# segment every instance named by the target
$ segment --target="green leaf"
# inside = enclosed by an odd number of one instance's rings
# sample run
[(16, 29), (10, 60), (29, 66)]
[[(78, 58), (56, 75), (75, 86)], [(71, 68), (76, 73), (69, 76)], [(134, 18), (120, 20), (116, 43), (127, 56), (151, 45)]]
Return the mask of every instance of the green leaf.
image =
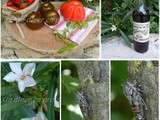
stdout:
[(67, 25), (66, 23), (67, 28), (73, 29), (76, 28), (76, 22), (67, 22)]
[(2, 87), (1, 90), (1, 96), (4, 96), (10, 94), (14, 94), (18, 93), (18, 89), (16, 87), (8, 86), (6, 87)]
[(88, 16), (86, 21), (88, 22), (92, 21), (96, 19), (99, 19), (99, 16), (95, 15), (90, 15), (92, 16)]
[(131, 43), (130, 40), (123, 31), (119, 29), (121, 35), (123, 39), (127, 46), (131, 47)]
[(129, 18), (132, 14), (134, 10), (131, 10), (124, 16), (122, 21), (124, 22), (129, 19)]
[(76, 104), (78, 103), (78, 101), (75, 95), (75, 93), (71, 92), (73, 93), (69, 93), (63, 85), (62, 88), (62, 103), (61, 104), (63, 105)]
[(103, 34), (111, 30), (110, 28), (105, 28), (107, 29), (102, 29), (101, 35), (102, 34)]
[(109, 24), (109, 23), (103, 20), (101, 22), (102, 25), (106, 25), (107, 27)]
[(40, 63), (38, 64), (36, 70), (34, 74), (34, 77), (39, 77), (37, 76), (43, 75), (43, 74), (53, 70), (53, 69), (59, 65), (59, 62), (50, 62), (46, 63), (42, 63), (44, 64)]
[(79, 84), (78, 80), (70, 76), (62, 76), (62, 83), (69, 93), (77, 91), (78, 87), (79, 89)]
[(26, 106), (23, 106), (16, 110), (19, 110), (17, 111), (21, 113), (21, 117), (22, 115), (27, 118), (28, 117), (32, 117), (36, 114), (34, 110), (33, 106), (29, 105), (24, 105)]
[(26, 118), (35, 116), (35, 112), (34, 110), (33, 112), (34, 108), (28, 105), (24, 105), (20, 107), (19, 107), (16, 109), (10, 111), (4, 112), (2, 114), (1, 119), (4, 120), (13, 120), (14, 117), (14, 120), (21, 120), (21, 118)]
[(51, 80), (49, 81), (48, 96), (49, 97), (48, 102), (48, 110), (47, 114), (48, 120), (55, 120), (54, 105), (54, 100), (53, 102), (56, 87), (56, 82), (58, 78), (58, 73), (55, 71), (52, 72)]
[(1, 109), (2, 107), (1, 111), (4, 112), (10, 111), (18, 108), (19, 107), (20, 107), (26, 104), (27, 103), (21, 102), (10, 102), (8, 103), (2, 104)]
[(67, 46), (60, 49), (59, 49), (58, 53), (60, 53), (61, 54), (71, 50), (77, 46), (77, 45), (73, 43), (69, 43)]
[(3, 78), (6, 74), (10, 72), (11, 70), (8, 63), (4, 62), (2, 62), (1, 67), (1, 78)]
[(124, 10), (127, 6), (126, 3), (122, 3), (121, 6)]
[(82, 28), (87, 28), (88, 26), (88, 22), (84, 21), (82, 23)]

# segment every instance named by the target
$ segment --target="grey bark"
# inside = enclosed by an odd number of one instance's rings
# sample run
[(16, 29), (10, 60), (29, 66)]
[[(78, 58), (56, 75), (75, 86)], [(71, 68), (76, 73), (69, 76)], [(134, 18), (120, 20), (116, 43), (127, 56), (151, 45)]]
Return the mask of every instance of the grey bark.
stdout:
[(159, 99), (158, 94), (159, 89), (158, 88), (158, 78), (159, 80), (158, 71), (158, 62), (148, 61), (137, 61), (133, 62), (129, 62), (129, 74), (131, 78), (129, 79), (133, 80), (137, 79), (138, 83), (142, 86), (144, 90), (143, 97), (146, 103), (148, 110), (146, 112), (146, 120), (158, 120), (158, 103)]
[(109, 75), (109, 63), (106, 61), (79, 61), (75, 62), (78, 72), (79, 78), (81, 82), (81, 89), (80, 91), (86, 99), (87, 103), (88, 104), (84, 105), (83, 106), (84, 102), (81, 102), (80, 104), (82, 112), (84, 115), (86, 120), (108, 120), (109, 114)]

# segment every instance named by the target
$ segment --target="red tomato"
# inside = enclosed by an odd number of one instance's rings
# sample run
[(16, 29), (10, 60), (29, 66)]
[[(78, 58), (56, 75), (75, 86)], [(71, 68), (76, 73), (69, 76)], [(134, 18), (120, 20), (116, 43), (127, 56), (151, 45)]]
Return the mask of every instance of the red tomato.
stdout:
[(82, 3), (78, 1), (71, 1), (67, 2), (61, 5), (60, 10), (61, 14), (63, 15), (64, 19), (68, 21), (72, 21), (79, 22), (84, 20), (85, 18), (85, 11), (84, 7)]
[(8, 7), (14, 6), (13, 5), (12, 1), (8, 1), (7, 4)]
[(21, 9), (23, 9), (27, 7), (28, 5), (28, 3), (21, 3), (19, 7)]
[(26, 0), (30, 3), (31, 3), (35, 0)]
[(21, 0), (11, 0), (13, 4), (20, 4), (21, 2)]

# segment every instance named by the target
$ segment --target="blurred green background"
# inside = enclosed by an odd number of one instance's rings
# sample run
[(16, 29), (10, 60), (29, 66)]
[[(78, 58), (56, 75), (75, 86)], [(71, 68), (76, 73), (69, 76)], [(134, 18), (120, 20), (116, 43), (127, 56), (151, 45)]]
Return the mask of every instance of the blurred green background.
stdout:
[(127, 80), (129, 76), (128, 75), (128, 62), (126, 61), (112, 61), (111, 64), (111, 120), (135, 120), (134, 115), (131, 109), (131, 107), (128, 101), (124, 95), (123, 92), (122, 88), (122, 84)]
[[(69, 61), (62, 61), (62, 100), (61, 104), (62, 120), (84, 120), (83, 115), (81, 115), (82, 111), (81, 113), (79, 102), (76, 96), (76, 94), (80, 87), (80, 83), (78, 78), (77, 69), (74, 63), (75, 62)], [(63, 71), (68, 71), (67, 73)]]

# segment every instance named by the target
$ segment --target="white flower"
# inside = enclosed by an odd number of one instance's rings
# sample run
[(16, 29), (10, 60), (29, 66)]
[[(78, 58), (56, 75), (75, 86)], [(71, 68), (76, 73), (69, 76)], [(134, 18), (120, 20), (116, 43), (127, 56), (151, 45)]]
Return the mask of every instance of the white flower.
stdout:
[(47, 120), (47, 119), (44, 113), (42, 112), (38, 112), (35, 117), (27, 118), (20, 119), (23, 120)]
[(63, 75), (67, 76), (71, 75), (71, 70), (69, 69), (64, 69), (63, 71)]
[(26, 87), (31, 87), (36, 85), (36, 83), (32, 76), (33, 76), (33, 74), (35, 70), (36, 64), (34, 63), (29, 63), (24, 66), (23, 70), (22, 71), (21, 64), (22, 63), (9, 63), (10, 69), (11, 67), (11, 72), (8, 73), (3, 79), (8, 82), (17, 82), (18, 84), (19, 91), (22, 92), (24, 91)]
[(58, 100), (57, 99), (58, 93), (58, 89), (57, 87), (54, 95), (54, 105), (56, 108), (60, 108), (60, 104)]
[(114, 25), (112, 25), (111, 29), (110, 27), (111, 31), (116, 31), (117, 29), (118, 28)]

